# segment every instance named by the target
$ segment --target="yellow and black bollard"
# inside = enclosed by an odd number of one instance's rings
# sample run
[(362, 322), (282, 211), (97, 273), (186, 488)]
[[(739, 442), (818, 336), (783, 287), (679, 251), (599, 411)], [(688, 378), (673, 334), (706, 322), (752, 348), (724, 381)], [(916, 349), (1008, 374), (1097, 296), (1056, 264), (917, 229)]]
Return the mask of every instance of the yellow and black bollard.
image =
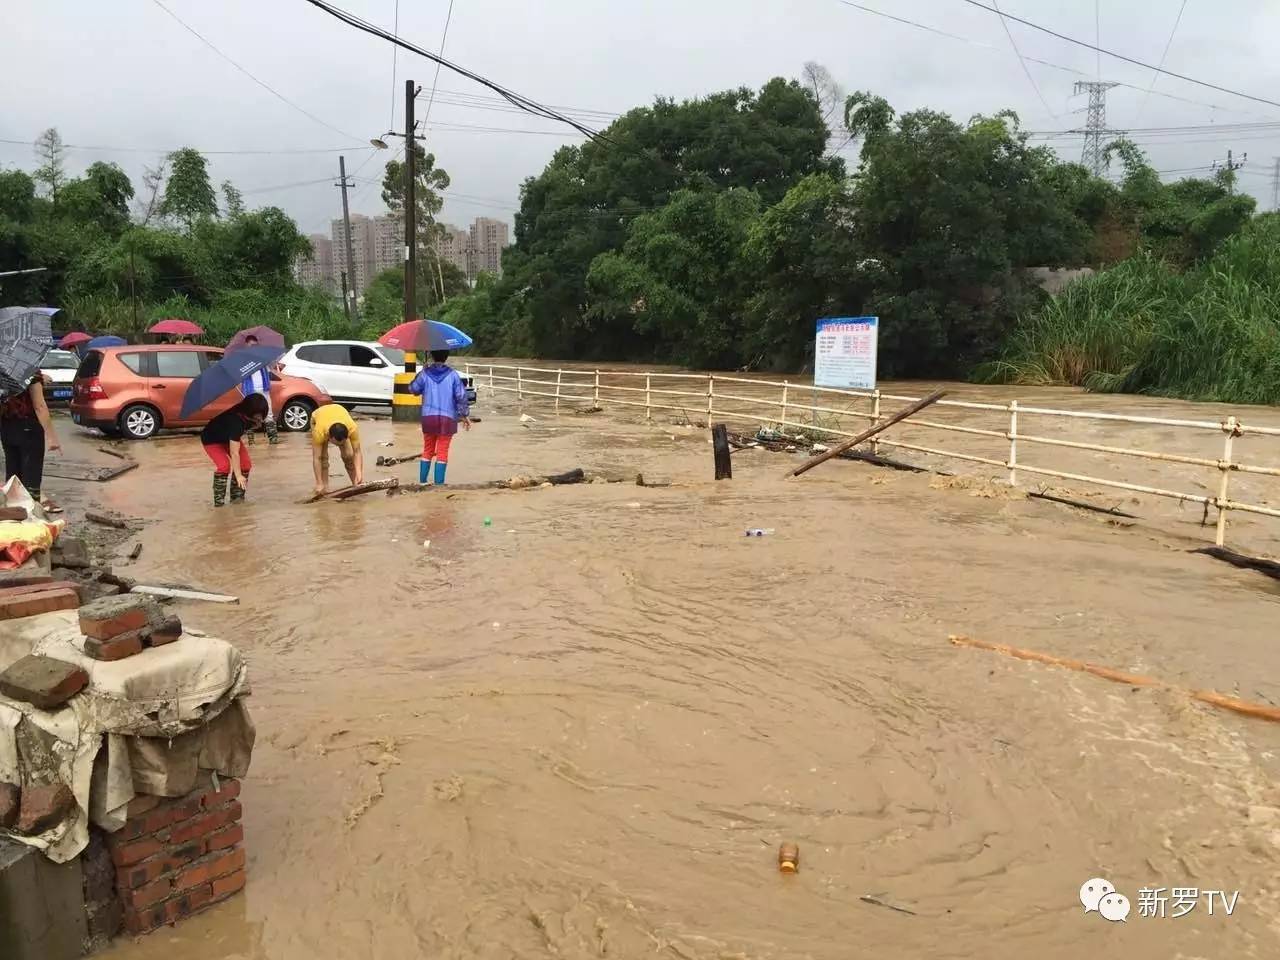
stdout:
[(406, 351), (404, 357), (404, 370), (395, 376), (394, 383), (392, 419), (396, 422), (417, 422), (420, 418), (421, 400), (409, 392), (409, 387), (416, 375), (417, 369), (416, 356), (414, 352)]

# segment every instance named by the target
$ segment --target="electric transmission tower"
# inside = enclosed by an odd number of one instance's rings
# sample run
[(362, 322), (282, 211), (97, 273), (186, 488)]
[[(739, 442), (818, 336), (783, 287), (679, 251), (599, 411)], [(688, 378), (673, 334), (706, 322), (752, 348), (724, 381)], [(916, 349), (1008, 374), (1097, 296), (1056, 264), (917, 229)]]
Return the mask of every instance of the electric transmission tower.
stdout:
[(1102, 176), (1106, 168), (1105, 147), (1104, 140), (1124, 132), (1106, 128), (1106, 91), (1119, 84), (1113, 82), (1091, 81), (1076, 81), (1074, 89), (1076, 95), (1086, 92), (1090, 95), (1087, 110), (1086, 126), (1083, 131), (1085, 137), (1081, 163), (1092, 171), (1095, 176)]

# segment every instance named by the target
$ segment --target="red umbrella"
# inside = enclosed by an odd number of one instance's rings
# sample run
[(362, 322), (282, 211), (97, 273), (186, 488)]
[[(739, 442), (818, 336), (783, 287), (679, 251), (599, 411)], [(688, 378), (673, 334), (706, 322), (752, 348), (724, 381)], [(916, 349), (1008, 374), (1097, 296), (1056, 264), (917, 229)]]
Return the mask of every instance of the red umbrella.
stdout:
[(148, 332), (158, 334), (186, 336), (201, 336), (204, 332), (200, 326), (188, 320), (180, 318), (166, 318), (153, 325)]
[(246, 338), (252, 336), (256, 338), (261, 346), (285, 347), (284, 336), (267, 326), (260, 325), (239, 331), (229, 342), (226, 348), (228, 352), (244, 347)]
[(83, 332), (75, 331), (64, 335), (59, 342), (59, 349), (65, 349), (72, 348), (80, 344), (89, 342), (93, 337)]

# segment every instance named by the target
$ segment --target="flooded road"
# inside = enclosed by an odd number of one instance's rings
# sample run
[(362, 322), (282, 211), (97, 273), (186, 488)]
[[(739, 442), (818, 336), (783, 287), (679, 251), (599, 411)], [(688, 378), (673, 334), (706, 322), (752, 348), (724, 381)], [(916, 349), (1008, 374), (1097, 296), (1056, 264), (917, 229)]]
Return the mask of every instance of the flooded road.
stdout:
[[(706, 432), (567, 415), (526, 424), (482, 394), (482, 423), (455, 443), (449, 479), (455, 483), (574, 468), (671, 476), (670, 489), (610, 483), (513, 492), (425, 493), (299, 506), (310, 485), (309, 450), (296, 434), (277, 449), (258, 443), (248, 505), (211, 510), (207, 463), (193, 437), (131, 446), (142, 467), (92, 491), (104, 506), (151, 519), (135, 574), (239, 594), (239, 607), (183, 607), (190, 624), (239, 644), (250, 659), (258, 746), (243, 792), (250, 881), (245, 895), (187, 923), (111, 950), (113, 960), (558, 957), (785, 958), (1274, 958), (1280, 945), (1278, 726), (1216, 711), (1168, 691), (1138, 689), (947, 643), (953, 632), (1088, 660), (1261, 702), (1280, 703), (1279, 593), (1273, 581), (1187, 553), (1182, 536), (1149, 526), (1128, 527), (984, 486), (834, 461), (793, 482), (779, 479), (788, 458), (756, 451), (734, 455), (735, 480), (713, 484)], [(1232, 915), (1200, 905), (1181, 919), (1139, 917), (1140, 887), (1240, 891)], [(415, 426), (362, 423), (371, 475), (416, 476), (416, 464), (372, 469), (374, 456), (415, 450)], [(1128, 923), (1110, 923), (1080, 907), (1079, 885), (1102, 875), (1133, 901)], [(780, 876), (775, 851), (784, 839), (800, 844), (800, 873)], [(910, 914), (860, 900), (869, 894)]]

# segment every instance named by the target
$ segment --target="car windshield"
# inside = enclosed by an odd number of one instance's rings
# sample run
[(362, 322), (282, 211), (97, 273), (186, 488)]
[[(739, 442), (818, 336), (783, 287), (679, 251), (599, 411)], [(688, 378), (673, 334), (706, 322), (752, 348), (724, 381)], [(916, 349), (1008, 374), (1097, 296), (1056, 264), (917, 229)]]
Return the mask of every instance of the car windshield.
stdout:
[(42, 369), (66, 369), (75, 370), (79, 365), (80, 361), (75, 355), (68, 352), (58, 351), (49, 351), (40, 365)]
[(398, 349), (378, 344), (373, 348), (381, 353), (391, 366), (398, 367), (402, 367), (404, 363), (404, 352)]

